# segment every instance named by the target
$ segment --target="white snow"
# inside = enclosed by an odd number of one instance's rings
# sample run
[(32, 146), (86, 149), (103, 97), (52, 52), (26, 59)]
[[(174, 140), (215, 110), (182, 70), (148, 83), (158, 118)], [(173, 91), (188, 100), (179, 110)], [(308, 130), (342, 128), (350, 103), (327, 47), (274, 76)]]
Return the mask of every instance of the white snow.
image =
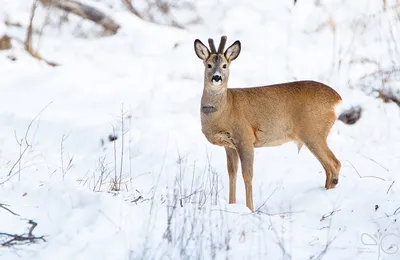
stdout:
[[(44, 29), (40, 41), (35, 34), (33, 42), (42, 56), (62, 65), (54, 68), (29, 56), (18, 41), (13, 40), (13, 50), (0, 51), (0, 203), (20, 216), (15, 216), (0, 207), (0, 232), (19, 234), (29, 231), (28, 219), (38, 223), (32, 234), (45, 237), (46, 241), (0, 248), (0, 259), (323, 259), (399, 259), (400, 236), (398, 218), (400, 211), (400, 109), (395, 103), (385, 103), (364, 91), (362, 87), (400, 89), (400, 77), (360, 78), (379, 70), (391, 70), (400, 66), (399, 51), (400, 31), (396, 1), (388, 1), (384, 11), (382, 1), (351, 0), (307, 1), (264, 1), (244, 0), (199, 1), (194, 4), (202, 21), (181, 29), (146, 22), (129, 13), (118, 0), (96, 1), (87, 1), (113, 17), (122, 27), (115, 36), (97, 37), (93, 33), (101, 30), (92, 23), (70, 15), (69, 22), (57, 27), (60, 10), (49, 13), (53, 22)], [(353, 126), (337, 121), (329, 137), (329, 145), (343, 165), (338, 186), (329, 192), (324, 189), (325, 177), (322, 166), (305, 147), (297, 154), (296, 144), (290, 143), (277, 147), (255, 149), (253, 189), (256, 213), (251, 213), (245, 206), (244, 186), (239, 170), (236, 205), (228, 205), (228, 180), (224, 148), (209, 144), (201, 132), (199, 109), (203, 83), (203, 64), (194, 53), (193, 42), (197, 37), (205, 44), (210, 36), (218, 43), (221, 35), (228, 35), (227, 47), (238, 39), (242, 45), (241, 55), (231, 64), (229, 87), (256, 86), (303, 79), (318, 80), (333, 87), (343, 98), (342, 110), (358, 104), (363, 108), (361, 119)], [(0, 0), (0, 18), (28, 25), (31, 1)], [(5, 27), (4, 32), (17, 39), (25, 39), (25, 28)], [(47, 15), (46, 10), (39, 6), (35, 27), (40, 28)], [(122, 174), (121, 191), (112, 191), (111, 179)], [(189, 10), (173, 10), (177, 19), (190, 20)], [(110, 134), (119, 137), (114, 143), (107, 140)], [(18, 59), (11, 62), (9, 55)], [(0, 235), (0, 244), (6, 239)]]
[(4, 20), (3, 22), (0, 16), (0, 37), (3, 37), (5, 33), (6, 29), (6, 24), (5, 26)]

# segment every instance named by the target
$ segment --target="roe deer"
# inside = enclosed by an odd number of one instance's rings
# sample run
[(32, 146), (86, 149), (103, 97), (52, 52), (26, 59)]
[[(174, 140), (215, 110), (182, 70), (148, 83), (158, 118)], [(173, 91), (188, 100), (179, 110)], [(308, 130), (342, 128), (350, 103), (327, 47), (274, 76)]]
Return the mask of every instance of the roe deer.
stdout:
[(227, 161), (227, 169), (229, 176), (229, 203), (236, 203), (236, 181), (239, 159), (240, 159), (246, 194), (246, 206), (254, 213), (252, 190), (254, 148), (272, 146), (278, 146), (291, 141), (296, 143), (299, 151), (304, 144), (322, 164), (326, 174), (325, 188), (330, 189), (335, 187), (338, 181), (341, 164), (329, 148), (327, 144), (327, 137), (337, 117), (334, 107), (343, 101), (339, 94), (327, 85), (313, 81), (298, 81), (265, 86), (242, 88), (228, 88), (229, 70), (230, 63), (237, 58), (241, 50), (241, 41), (236, 41), (224, 51), (227, 38), (222, 35), (218, 51), (212, 39), (208, 39), (210, 50), (198, 39), (193, 42), (196, 55), (204, 62), (204, 87), (201, 102), (201, 117), (202, 131), (209, 142), (225, 148)]

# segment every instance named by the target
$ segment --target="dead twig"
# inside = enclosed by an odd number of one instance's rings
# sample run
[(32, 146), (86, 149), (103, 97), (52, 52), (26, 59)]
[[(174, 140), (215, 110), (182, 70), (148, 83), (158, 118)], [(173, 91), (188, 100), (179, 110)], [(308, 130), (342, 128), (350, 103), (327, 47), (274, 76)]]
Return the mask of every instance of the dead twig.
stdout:
[(74, 156), (70, 157), (68, 161), (68, 163), (65, 168), (64, 159), (64, 143), (67, 139), (69, 136), (69, 134), (67, 135), (64, 134), (62, 137), (60, 148), (61, 167), (62, 173), (62, 179), (64, 180), (67, 173), (73, 166), (73, 162)]
[(39, 60), (43, 61), (49, 65), (54, 67), (59, 65), (59, 64), (47, 60), (42, 57), (41, 56), (38, 52), (33, 49), (32, 44), (33, 23), (33, 22), (36, 10), (38, 3), (39, 0), (36, 0), (33, 4), (31, 10), (29, 26), (28, 27), (26, 37), (24, 44), (25, 50), (33, 57)]
[(375, 71), (371, 73), (365, 75), (359, 78), (359, 80), (363, 80), (368, 78), (371, 77), (376, 77), (381, 76), (382, 78), (386, 77), (386, 78), (394, 74), (400, 73), (400, 68), (392, 68), (394, 69), (387, 70), (383, 70), (383, 69)]
[(360, 178), (374, 178), (379, 179), (383, 181), (387, 181), (386, 180), (380, 177), (374, 176), (361, 176), (359, 172), (358, 171), (350, 161), (346, 160), (352, 167)]
[(37, 227), (37, 223), (31, 220), (27, 221), (31, 226), (28, 231), (28, 233), (20, 234), (22, 235), (15, 234), (11, 234), (3, 232), (0, 232), (0, 236), (2, 236), (10, 239), (6, 239), (6, 241), (1, 243), (0, 245), (3, 246), (7, 247), (20, 244), (33, 243), (34, 243), (38, 240), (40, 240), (46, 242), (46, 241), (43, 236), (38, 237), (33, 235), (33, 230)]
[(375, 90), (378, 94), (378, 98), (380, 98), (382, 99), (384, 103), (394, 102), (396, 104), (400, 107), (400, 93), (395, 93), (390, 89), (375, 89)]
[(138, 17), (144, 20), (145, 20), (145, 19), (139, 11), (132, 5), (131, 0), (122, 0), (123, 4), (128, 8), (128, 10)]
[(76, 1), (70, 0), (39, 0), (44, 6), (49, 7), (55, 7), (65, 11), (69, 13), (72, 13), (85, 19), (87, 19), (97, 24), (101, 25), (104, 29), (104, 31), (112, 34), (116, 34), (120, 26), (111, 18), (101, 11), (91, 6)]
[(323, 221), (327, 218), (334, 215), (336, 213), (342, 210), (340, 209), (338, 210), (334, 210), (326, 214), (324, 214), (320, 220), (321, 221)]
[[(185, 26), (179, 22), (175, 18), (173, 14), (173, 9), (180, 9), (180, 10), (184, 9), (192, 11), (196, 8), (189, 2), (190, 1), (182, 3), (178, 5), (164, 0), (159, 0), (147, 1), (147, 6), (144, 10), (140, 10), (133, 5), (131, 0), (122, 0), (123, 3), (129, 11), (139, 18), (152, 23), (161, 24), (165, 24), (169, 26), (181, 29), (185, 29)], [(193, 15), (194, 19), (185, 24), (193, 24), (197, 23), (202, 19), (197, 15)], [(161, 14), (165, 21), (163, 22), (158, 21), (158, 18)]]
[(377, 66), (379, 66), (379, 63), (375, 60), (374, 60), (367, 58), (363, 57), (363, 58), (354, 59), (350, 60), (349, 64), (355, 64), (359, 63), (364, 64), (373, 64)]
[[(20, 24), (22, 23), (16, 22), (14, 22), (7, 20), (5, 21), (5, 25), (6, 25), (10, 27), (23, 28), (27, 26)], [(42, 33), (41, 30), (40, 30), (33, 28), (32, 29), (32, 34), (40, 34)], [(9, 36), (13, 39), (23, 44), (25, 42), (14, 36)]]
[(259, 206), (255, 211), (255, 213), (260, 213), (260, 209), (268, 202), (270, 198), (274, 195), (278, 188), (275, 188), (275, 189), (264, 202), (264, 203)]
[(2, 208), (7, 211), (13, 215), (17, 216), (21, 216), (20, 215), (12, 211), (8, 208), (6, 208), (10, 206), (9, 205), (1, 203), (0, 204), (0, 208)]
[[(52, 104), (52, 101), (44, 107), (30, 122), (25, 132), (24, 138), (20, 140), (18, 139), (16, 131), (14, 131), (15, 138), (20, 149), (19, 157), (18, 158), (14, 163), (11, 168), (5, 180), (0, 182), (0, 185), (4, 184), (14, 176), (17, 174), (20, 174), (21, 170), (21, 163), (23, 158), (25, 154), (32, 146), (30, 142), (28, 140), (28, 136), (30, 132), (30, 130), (33, 124), (44, 111), (46, 108)], [(14, 168), (18, 165), (18, 171), (14, 172)], [(26, 146), (23, 148), (24, 144)], [(20, 179), (20, 175), (19, 176), (19, 181)]]
[(389, 187), (386, 194), (388, 194), (393, 185), (394, 185), (395, 181), (393, 181)]
[[(327, 242), (327, 245), (326, 243), (325, 247), (323, 251), (321, 251), (321, 253), (315, 258), (319, 260), (323, 258), (326, 254), (331, 244), (335, 241), (337, 237), (335, 236), (334, 238)], [(329, 228), (330, 230), (330, 227)]]
[(365, 156), (357, 152), (357, 154), (358, 154), (366, 159), (368, 159), (376, 164), (388, 172), (389, 172), (389, 169), (385, 167), (384, 166), (373, 159)]
[(22, 151), (22, 147), (21, 142), (18, 142), (18, 143), (20, 147), (20, 153), (18, 158), (15, 162), (10, 169), (10, 170), (7, 176), (11, 177), (10, 176), (12, 175), (14, 170), (17, 165), (19, 165), (19, 169), (18, 173), (19, 173), (21, 168), (20, 165), (22, 159), (25, 154), (31, 146), (29, 145), (27, 145)]
[(119, 191), (121, 188), (122, 177), (123, 169), (124, 151), (124, 146), (125, 140), (124, 142), (125, 131), (125, 127), (124, 120), (125, 114), (123, 105), (122, 103), (121, 114), (121, 145), (120, 162), (120, 167), (118, 189)]
[(21, 28), (22, 26), (22, 24), (18, 22), (12, 22), (8, 20), (4, 20), (6, 21), (4, 22), (6, 26), (9, 26)]

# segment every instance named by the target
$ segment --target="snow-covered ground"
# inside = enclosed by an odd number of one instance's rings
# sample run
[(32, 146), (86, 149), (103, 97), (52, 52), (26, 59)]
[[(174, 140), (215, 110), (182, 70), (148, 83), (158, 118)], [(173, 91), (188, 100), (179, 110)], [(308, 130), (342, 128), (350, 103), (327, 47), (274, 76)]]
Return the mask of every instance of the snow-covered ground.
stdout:
[[(399, 77), (372, 73), (400, 67), (400, 44), (399, 7), (393, 7), (397, 1), (387, 1), (387, 9), (379, 0), (325, 1), (281, 1), (227, 0), (194, 2), (195, 10), (174, 10), (175, 17), (188, 21), (194, 12), (203, 19), (182, 29), (146, 22), (129, 13), (118, 0), (86, 1), (112, 16), (122, 27), (115, 36), (93, 37), (93, 31), (100, 31), (97, 26), (73, 16), (59, 28), (56, 20), (62, 12), (52, 11), (49, 16), (45, 8), (39, 7), (34, 25), (39, 30), (47, 16), (53, 20), (44, 30), (40, 39), (34, 34), (34, 42), (42, 56), (61, 65), (53, 68), (30, 57), (17, 40), (13, 40), (14, 49), (0, 52), (0, 204), (20, 215), (18, 217), (0, 207), (0, 232), (22, 234), (29, 229), (28, 219), (38, 223), (32, 235), (45, 237), (46, 241), (0, 248), (0, 259), (297, 259), (400, 259), (400, 224), (396, 221), (400, 213), (400, 109), (395, 103), (383, 103), (362, 87), (400, 89)], [(343, 98), (343, 110), (357, 104), (363, 108), (361, 119), (353, 126), (337, 121), (329, 137), (329, 144), (343, 165), (338, 186), (329, 192), (324, 189), (325, 175), (319, 163), (305, 147), (298, 155), (295, 144), (290, 143), (277, 147), (256, 149), (253, 188), (256, 212), (252, 213), (246, 208), (243, 181), (238, 177), (237, 205), (228, 205), (228, 180), (224, 148), (210, 145), (201, 132), (199, 108), (203, 84), (203, 65), (194, 53), (193, 42), (197, 37), (205, 43), (210, 36), (218, 42), (221, 34), (228, 35), (228, 45), (238, 39), (242, 44), (242, 51), (231, 67), (230, 87), (242, 87), (305, 79), (321, 81), (335, 88)], [(23, 41), (26, 29), (2, 26), (1, 21), (20, 22), (25, 28), (29, 21), (31, 1), (0, 0), (0, 31)], [(122, 177), (120, 192), (113, 189), (115, 177)], [(110, 135), (119, 137), (113, 142), (108, 141)], [(15, 56), (17, 61), (10, 61), (9, 55)], [(7, 239), (0, 235), (0, 244)]]

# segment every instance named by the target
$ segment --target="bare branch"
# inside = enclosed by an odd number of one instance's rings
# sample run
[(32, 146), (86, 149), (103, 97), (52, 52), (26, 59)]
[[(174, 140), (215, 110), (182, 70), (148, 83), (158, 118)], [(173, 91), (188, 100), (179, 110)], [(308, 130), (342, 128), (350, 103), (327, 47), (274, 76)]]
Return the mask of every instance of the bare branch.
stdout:
[(69, 12), (79, 16), (85, 19), (87, 19), (102, 26), (104, 30), (113, 34), (117, 33), (117, 32), (120, 27), (114, 20), (101, 11), (91, 6), (76, 1), (70, 0), (38, 0), (45, 6), (49, 6), (58, 8), (67, 12)]
[(395, 94), (392, 90), (381, 90), (377, 89), (379, 90), (374, 90), (378, 93), (378, 97), (382, 99), (385, 103), (393, 102), (399, 106), (400, 108), (400, 93)]
[(58, 64), (50, 61), (48, 61), (42, 57), (41, 57), (37, 51), (33, 50), (32, 43), (33, 23), (34, 18), (37, 6), (37, 4), (39, 0), (36, 0), (33, 4), (31, 10), (30, 20), (29, 25), (27, 31), (26, 38), (24, 43), (25, 47), (25, 50), (33, 57), (39, 60), (43, 61), (49, 65), (55, 67), (53, 66), (58, 66)]
[(10, 238), (4, 242), (3, 241), (0, 245), (2, 246), (6, 246), (6, 247), (15, 245), (19, 244), (34, 243), (38, 240), (46, 241), (43, 236), (38, 237), (33, 235), (33, 230), (37, 227), (37, 223), (31, 220), (27, 221), (31, 226), (29, 229), (27, 234), (20, 234), (22, 235), (15, 234), (11, 234), (3, 232), (0, 232), (0, 237), (2, 236), (8, 238)]
[(138, 17), (144, 20), (144, 18), (141, 14), (132, 4), (130, 0), (122, 0), (122, 1), (124, 4), (128, 9), (128, 10)]
[[(149, 22), (160, 24), (152, 13), (152, 9), (154, 8), (169, 20), (169, 22), (167, 22), (167, 25), (178, 28), (182, 29), (185, 27), (177, 21), (173, 16), (172, 12), (171, 11), (171, 3), (164, 1), (157, 0), (153, 2), (149, 1), (147, 8), (147, 13), (142, 12), (135, 8), (133, 4), (132, 5), (132, 0), (122, 0), (124, 4), (131, 13), (132, 13), (141, 19), (142, 19)], [(193, 19), (191, 23), (195, 23), (199, 21), (200, 17), (197, 16), (195, 19)], [(189, 6), (192, 11), (193, 8), (190, 4)]]
[(2, 208), (9, 212), (10, 213), (16, 216), (18, 216), (20, 215), (16, 213), (7, 208), (8, 207), (5, 207), (10, 205), (0, 203), (0, 208)]
[(320, 220), (321, 221), (323, 221), (327, 218), (334, 215), (336, 213), (342, 210), (340, 209), (336, 210), (334, 210), (326, 214), (324, 214)]

